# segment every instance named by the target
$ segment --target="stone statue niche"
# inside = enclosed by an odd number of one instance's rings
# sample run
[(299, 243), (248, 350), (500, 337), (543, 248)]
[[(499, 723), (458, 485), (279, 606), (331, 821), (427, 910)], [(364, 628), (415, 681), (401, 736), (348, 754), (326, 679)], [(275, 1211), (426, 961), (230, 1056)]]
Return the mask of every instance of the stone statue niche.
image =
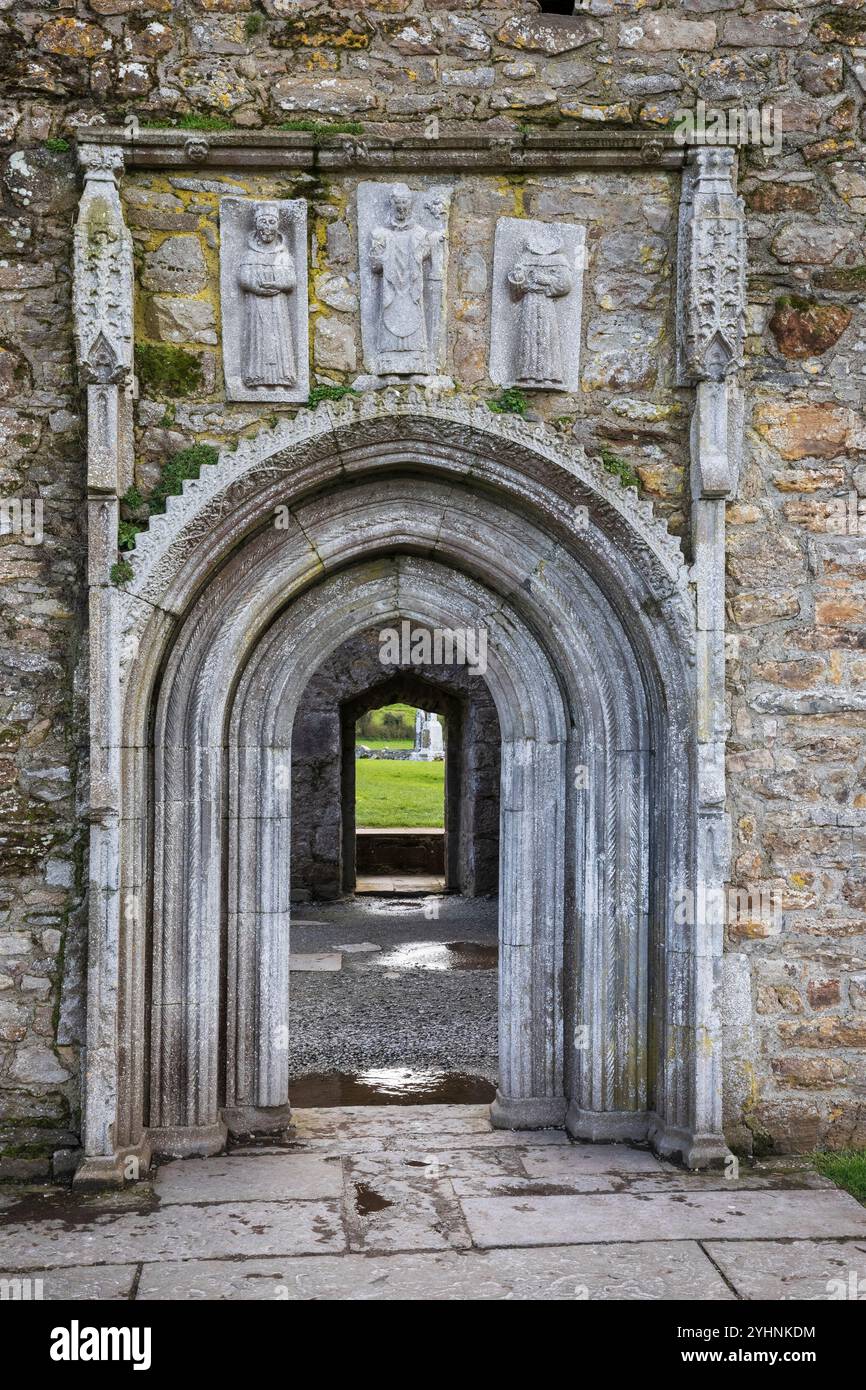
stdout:
[(528, 219), (502, 218), (497, 221), (494, 252), (489, 376), (494, 383), (507, 387), (567, 391), (578, 390), (585, 232), (582, 225), (545, 223)]
[(376, 377), (431, 377), (442, 373), (444, 358), (444, 310), (447, 264), (447, 227), (451, 190), (442, 188), (413, 191), (405, 184), (365, 183), (358, 186), (358, 216), (362, 338), (365, 368)]
[(224, 371), (227, 399), (248, 402), (305, 402), (309, 395), (306, 204), (304, 200), (264, 201), (224, 198), (220, 202), (221, 247), (220, 262)]

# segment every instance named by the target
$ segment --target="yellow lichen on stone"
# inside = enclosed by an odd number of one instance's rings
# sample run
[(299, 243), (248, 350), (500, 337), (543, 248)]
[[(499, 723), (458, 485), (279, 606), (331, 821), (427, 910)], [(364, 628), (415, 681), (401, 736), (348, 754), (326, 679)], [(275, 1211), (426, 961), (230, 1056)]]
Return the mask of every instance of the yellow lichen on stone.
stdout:
[(94, 58), (111, 51), (113, 43), (110, 35), (100, 27), (75, 18), (64, 17), (51, 21), (40, 30), (37, 39), (37, 45), (42, 51), (59, 55), (80, 58)]

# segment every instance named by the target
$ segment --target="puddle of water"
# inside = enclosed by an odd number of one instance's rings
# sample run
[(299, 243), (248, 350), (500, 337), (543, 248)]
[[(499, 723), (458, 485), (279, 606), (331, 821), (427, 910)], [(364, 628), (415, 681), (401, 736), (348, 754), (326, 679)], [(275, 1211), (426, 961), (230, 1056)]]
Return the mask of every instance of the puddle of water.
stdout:
[(291, 1104), (297, 1108), (356, 1105), (482, 1104), (491, 1102), (495, 1096), (495, 1086), (485, 1078), (435, 1069), (381, 1068), (366, 1070), (357, 1074), (337, 1072), (304, 1074), (290, 1081)]
[(496, 968), (498, 961), (498, 945), (466, 941), (444, 942), (416, 941), (398, 944), (378, 957), (377, 964), (384, 968), (394, 970), (421, 969), (431, 971), (447, 971), (480, 969), (487, 970)]
[(395, 1204), (383, 1196), (366, 1183), (356, 1182), (355, 1187), (356, 1192), (355, 1203), (356, 1209), (361, 1216), (366, 1216), (383, 1210)]

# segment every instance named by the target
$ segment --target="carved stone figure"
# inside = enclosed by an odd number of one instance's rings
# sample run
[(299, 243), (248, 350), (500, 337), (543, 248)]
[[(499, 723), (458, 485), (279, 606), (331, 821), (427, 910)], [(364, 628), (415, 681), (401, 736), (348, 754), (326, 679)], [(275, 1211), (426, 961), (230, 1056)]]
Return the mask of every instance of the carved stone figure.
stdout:
[(499, 385), (535, 389), (576, 391), (578, 384), (581, 314), (581, 299), (585, 229), (575, 224), (551, 224), (526, 219), (502, 218), (497, 221), (494, 254), (490, 357), (490, 378)]
[(434, 254), (434, 247), (445, 234), (428, 232), (412, 218), (413, 195), (405, 184), (397, 184), (391, 192), (389, 225), (376, 227), (371, 236), (370, 258), (372, 267), (381, 277), (382, 283), (377, 340), (380, 372), (404, 374), (423, 373), (431, 370), (424, 299), (425, 274)]
[(520, 384), (531, 386), (561, 386), (563, 373), (560, 334), (555, 300), (568, 294), (572, 290), (573, 274), (562, 249), (562, 236), (554, 226), (542, 233), (534, 232), (524, 238), (522, 251), (507, 278), (519, 300), (517, 354), (517, 379)]
[(293, 328), (286, 296), (296, 287), (295, 265), (284, 236), (279, 230), (279, 212), (274, 204), (261, 204), (255, 207), (252, 232), (249, 238), (245, 257), (240, 264), (237, 276), (244, 295), (243, 379), (248, 387), (268, 387), (291, 386), (296, 382), (295, 355), (293, 344)]
[(447, 197), (438, 191), (426, 197), (402, 184), (391, 185), (366, 184), (359, 187), (359, 224), (362, 282), (362, 328), (367, 368), (379, 375), (424, 376), (438, 372), (442, 338), (441, 324), (446, 262)]
[(298, 401), (308, 397), (308, 324), (307, 320), (305, 206), (301, 200), (257, 202), (229, 198), (221, 200), (221, 277), (224, 367), (227, 399), (251, 401)]

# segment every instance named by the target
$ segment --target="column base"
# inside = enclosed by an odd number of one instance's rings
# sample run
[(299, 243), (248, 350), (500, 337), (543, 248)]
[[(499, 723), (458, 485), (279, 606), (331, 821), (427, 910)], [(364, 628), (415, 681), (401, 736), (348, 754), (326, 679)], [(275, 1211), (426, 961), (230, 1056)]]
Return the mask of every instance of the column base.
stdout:
[(583, 1109), (573, 1102), (568, 1107), (565, 1123), (566, 1130), (572, 1138), (595, 1143), (639, 1142), (647, 1140), (650, 1118), (648, 1112), (626, 1111), (597, 1112)]
[(288, 1102), (285, 1106), (264, 1107), (244, 1106), (226, 1108), (221, 1112), (231, 1137), (238, 1137), (249, 1135), (283, 1133), (291, 1127), (292, 1108)]
[(528, 1130), (550, 1128), (562, 1128), (565, 1122), (566, 1106), (565, 1097), (505, 1097), (498, 1090), (496, 1097), (490, 1108), (491, 1125), (496, 1129)]
[(146, 1176), (150, 1167), (152, 1152), (149, 1136), (145, 1135), (138, 1145), (123, 1148), (111, 1155), (85, 1155), (77, 1167), (72, 1180), (74, 1188), (81, 1190), (98, 1189), (108, 1186), (121, 1187), (130, 1182), (137, 1181)]
[(648, 1137), (651, 1145), (659, 1156), (681, 1164), (690, 1170), (713, 1169), (722, 1169), (733, 1157), (722, 1134), (697, 1133), (686, 1128), (668, 1126), (656, 1117), (651, 1124)]
[(154, 1153), (166, 1157), (210, 1156), (223, 1152), (226, 1146), (228, 1132), (226, 1124), (221, 1120), (209, 1125), (197, 1126), (175, 1126), (148, 1129), (147, 1136)]

